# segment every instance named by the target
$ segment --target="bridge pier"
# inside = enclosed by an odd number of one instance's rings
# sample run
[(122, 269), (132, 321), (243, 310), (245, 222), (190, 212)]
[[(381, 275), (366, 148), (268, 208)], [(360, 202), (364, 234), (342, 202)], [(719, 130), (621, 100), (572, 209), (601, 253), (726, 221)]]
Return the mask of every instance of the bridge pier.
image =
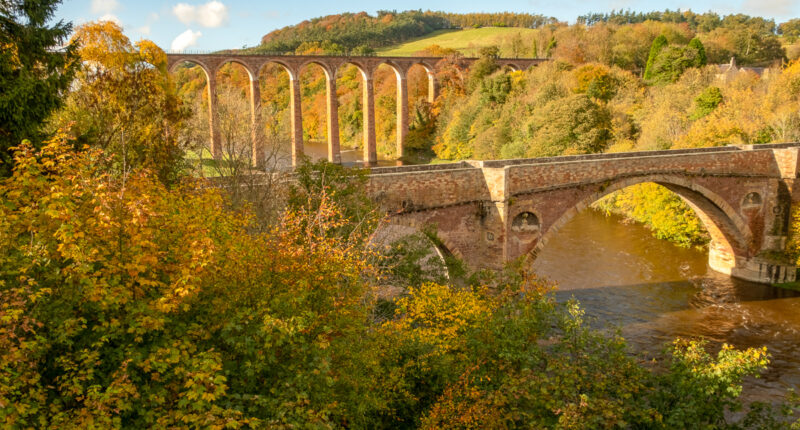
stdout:
[(433, 70), (427, 70), (428, 80), (428, 103), (433, 104), (438, 96), (439, 86), (434, 73)]
[(339, 135), (338, 102), (337, 89), (336, 84), (335, 71), (331, 72), (326, 71), (327, 97), (327, 130), (328, 152), (328, 162), (340, 164), (341, 162), (340, 139)]
[(261, 124), (261, 104), (260, 87), (258, 77), (250, 75), (250, 95), (251, 117), (251, 162), (253, 166), (260, 168), (264, 166), (265, 161), (265, 157), (263, 137), (263, 130)]
[(210, 74), (208, 77), (207, 90), (209, 110), (209, 126), (210, 132), (212, 157), (218, 160), (222, 158), (221, 136), (221, 132), (219, 124), (217, 102), (216, 79), (215, 74)]
[(409, 113), (408, 98), (408, 88), (406, 75), (402, 73), (398, 73), (397, 81), (396, 114), (396, 155), (398, 159), (404, 156), (404, 143), (408, 132), (409, 124), (408, 117)]
[(301, 103), (301, 91), (299, 78), (295, 72), (290, 76), (290, 109), (292, 134), (291, 135), (292, 149), (291, 153), (292, 159), (292, 166), (296, 166), (304, 155), (303, 140), (302, 110)]
[(371, 74), (367, 75), (364, 71), (363, 94), (363, 103), (362, 107), (363, 111), (363, 160), (366, 165), (375, 165), (377, 162), (376, 137), (375, 130), (374, 105), (374, 95), (373, 80)]

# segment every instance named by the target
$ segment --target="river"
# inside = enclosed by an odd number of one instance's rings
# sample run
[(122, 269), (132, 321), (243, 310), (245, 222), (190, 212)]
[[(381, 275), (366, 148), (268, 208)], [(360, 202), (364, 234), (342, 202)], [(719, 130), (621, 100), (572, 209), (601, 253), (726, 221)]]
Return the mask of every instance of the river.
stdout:
[(556, 233), (532, 265), (538, 274), (558, 283), (556, 298), (563, 302), (572, 297), (577, 299), (595, 327), (618, 327), (635, 351), (652, 354), (677, 337), (704, 338), (717, 347), (724, 342), (739, 348), (766, 346), (771, 356), (770, 368), (760, 379), (750, 378), (745, 382), (744, 400), (778, 401), (791, 388), (800, 385), (800, 294), (783, 289), (733, 279), (710, 270), (707, 265), (707, 252), (682, 248), (656, 238), (642, 225), (627, 223), (619, 216), (609, 216), (587, 209), (578, 215)]

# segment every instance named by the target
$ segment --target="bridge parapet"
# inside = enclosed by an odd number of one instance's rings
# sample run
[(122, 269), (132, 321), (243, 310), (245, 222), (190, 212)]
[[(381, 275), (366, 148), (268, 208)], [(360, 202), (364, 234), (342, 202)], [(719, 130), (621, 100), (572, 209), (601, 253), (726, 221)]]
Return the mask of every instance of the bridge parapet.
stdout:
[(794, 187), (798, 172), (800, 143), (611, 154), (599, 154), (520, 160), (502, 160), (374, 169), (370, 177), (370, 192), (391, 214), (394, 222), (417, 227), (433, 223), (451, 251), (477, 267), (496, 267), (523, 255), (535, 255), (555, 232), (578, 212), (609, 193), (643, 182), (654, 182), (666, 187), (684, 199), (704, 223), (711, 236), (709, 263), (713, 269), (742, 278), (760, 282), (795, 280), (794, 264), (783, 257), (788, 233), (790, 209), (796, 202), (800, 202), (800, 187)]

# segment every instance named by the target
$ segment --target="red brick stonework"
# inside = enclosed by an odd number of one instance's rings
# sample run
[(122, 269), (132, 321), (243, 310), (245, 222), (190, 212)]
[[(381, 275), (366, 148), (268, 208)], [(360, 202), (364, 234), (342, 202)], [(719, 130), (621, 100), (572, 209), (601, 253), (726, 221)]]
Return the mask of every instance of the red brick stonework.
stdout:
[(704, 223), (711, 236), (709, 263), (713, 269), (740, 278), (758, 282), (786, 282), (795, 280), (795, 266), (783, 258), (788, 230), (790, 209), (800, 198), (800, 191), (793, 186), (797, 177), (800, 143), (748, 146), (732, 146), (686, 150), (659, 151), (475, 162), (471, 161), (441, 165), (375, 168), (370, 177), (369, 192), (390, 214), (392, 223), (418, 228), (433, 224), (449, 251), (461, 257), (473, 267), (497, 268), (514, 259), (525, 256), (533, 258), (555, 232), (581, 210), (607, 194), (638, 183), (653, 182), (667, 187), (686, 201)]
[[(410, 68), (415, 65), (421, 65), (427, 72), (429, 89), (428, 98), (431, 103), (436, 99), (438, 88), (434, 73), (435, 67), (444, 58), (438, 57), (402, 57), (346, 56), (269, 55), (205, 54), (169, 53), (167, 57), (168, 69), (172, 71), (181, 63), (192, 63), (201, 67), (207, 77), (209, 102), (209, 120), (211, 149), (215, 158), (220, 158), (222, 154), (216, 104), (216, 72), (227, 63), (238, 63), (246, 70), (250, 77), (251, 120), (256, 123), (260, 110), (261, 101), (259, 94), (257, 77), (267, 64), (277, 64), (284, 68), (289, 75), (291, 84), (290, 100), (292, 136), (292, 157), (294, 166), (303, 152), (302, 106), (298, 79), (302, 70), (313, 65), (321, 67), (326, 75), (327, 89), (328, 159), (332, 162), (339, 163), (340, 159), (336, 89), (336, 73), (345, 64), (355, 65), (360, 71), (363, 79), (364, 133), (364, 160), (373, 165), (377, 160), (374, 111), (373, 76), (378, 66), (385, 64), (394, 69), (397, 79), (397, 151), (398, 157), (403, 156), (403, 143), (408, 131), (408, 106), (407, 75)], [(520, 71), (549, 60), (520, 58), (510, 59), (501, 58), (496, 60), (500, 66)], [(257, 146), (260, 141), (254, 133), (252, 155), (256, 166), (262, 163), (264, 149)], [(477, 58), (459, 58), (460, 62), (466, 67), (470, 66)]]

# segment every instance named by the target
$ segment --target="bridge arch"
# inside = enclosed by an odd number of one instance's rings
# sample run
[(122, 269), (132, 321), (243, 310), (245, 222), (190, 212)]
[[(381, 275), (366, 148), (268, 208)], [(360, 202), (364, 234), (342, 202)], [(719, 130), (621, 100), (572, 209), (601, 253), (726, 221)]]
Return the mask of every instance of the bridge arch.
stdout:
[(216, 160), (222, 157), (222, 148), (220, 143), (221, 135), (217, 113), (216, 96), (216, 73), (217, 69), (196, 58), (191, 58), (181, 58), (173, 63), (169, 68), (169, 73), (175, 73), (179, 67), (185, 64), (191, 64), (201, 69), (206, 79), (206, 88), (208, 104), (209, 138), (210, 148), (212, 155)]
[[(286, 72), (289, 78), (289, 96), (291, 147), (291, 156), (292, 166), (296, 166), (303, 157), (304, 153), (301, 99), (301, 93), (299, 75), (299, 69), (294, 67), (289, 63), (277, 58), (270, 58), (257, 66), (255, 75), (256, 77), (255, 83), (252, 88), (259, 88), (258, 79), (269, 67), (276, 66)], [(254, 108), (260, 108), (261, 102), (260, 93), (258, 97), (253, 100), (257, 104)]]
[[(612, 193), (634, 185), (645, 183), (654, 183), (662, 186), (676, 194), (689, 205), (701, 221), (711, 237), (709, 248), (709, 265), (715, 270), (729, 275), (736, 266), (736, 257), (752, 257), (750, 246), (753, 236), (751, 229), (734, 207), (718, 194), (694, 182), (690, 178), (674, 175), (662, 175), (658, 174), (624, 178), (616, 180), (599, 190), (582, 196), (573, 202), (554, 219), (546, 220), (541, 230), (536, 235), (527, 237), (514, 232), (512, 226), (510, 246), (512, 255), (529, 255), (533, 258), (544, 248), (549, 240), (570, 220), (581, 211), (593, 203)], [(531, 210), (521, 201), (519, 207), (509, 213), (509, 220), (513, 220), (518, 214)]]
[(364, 164), (375, 164), (377, 160), (376, 137), (374, 102), (374, 87), (373, 78), (375, 66), (371, 67), (366, 63), (355, 59), (348, 59), (336, 64), (331, 71), (335, 81), (340, 75), (342, 69), (349, 66), (355, 68), (361, 76), (362, 100), (362, 135), (363, 141), (362, 146)]
[(396, 95), (395, 100), (395, 154), (397, 159), (403, 156), (404, 141), (407, 134), (409, 125), (408, 116), (409, 109), (408, 106), (408, 92), (407, 67), (394, 61), (388, 59), (382, 61), (376, 65), (374, 72), (374, 78), (379, 89), (388, 83), (381, 79), (385, 74), (386, 69), (391, 69), (395, 78), (395, 91)]
[[(231, 152), (227, 156), (237, 158), (245, 155), (249, 152), (250, 161), (253, 166), (261, 166), (264, 162), (265, 153), (264, 150), (263, 133), (261, 121), (261, 102), (260, 89), (257, 71), (253, 69), (252, 65), (246, 62), (236, 58), (225, 58), (217, 64), (213, 72), (213, 80), (216, 81), (219, 73), (224, 71), (227, 66), (232, 68), (238, 66), (246, 73), (248, 88), (245, 94), (250, 109), (250, 140), (249, 149), (244, 151), (236, 150), (232, 147), (226, 149)], [(219, 100), (214, 100), (214, 105), (219, 107)], [(221, 141), (217, 144), (221, 146)], [(227, 145), (232, 144), (229, 141)]]
[(257, 75), (256, 71), (252, 70), (251, 66), (243, 61), (235, 58), (226, 58), (218, 64), (214, 70), (215, 74), (221, 71), (226, 65), (231, 64), (235, 64), (241, 66), (247, 73), (252, 82)]
[(196, 66), (199, 66), (204, 73), (208, 82), (210, 71), (214, 69), (198, 59), (192, 58), (187, 58), (185, 59), (181, 59), (173, 63), (169, 69), (169, 73), (175, 73), (179, 67), (185, 64), (192, 64)]
[(428, 81), (428, 93), (427, 98), (428, 103), (433, 104), (435, 100), (438, 95), (438, 90), (439, 86), (438, 82), (436, 78), (435, 67), (427, 62), (422, 60), (413, 64), (409, 67), (409, 71), (415, 66), (420, 66), (425, 70)]
[(326, 92), (325, 96), (326, 104), (326, 113), (325, 117), (326, 127), (327, 159), (333, 163), (341, 163), (341, 158), (338, 113), (338, 99), (335, 69), (331, 69), (331, 65), (321, 60), (312, 59), (302, 63), (298, 68), (297, 72), (299, 76), (303, 76), (303, 72), (310, 72), (312, 68), (321, 70), (323, 72), (326, 85)]
[(258, 66), (255, 72), (256, 75), (260, 75), (267, 67), (274, 64), (279, 66), (285, 71), (286, 71), (290, 79), (293, 80), (297, 78), (294, 68), (287, 63), (278, 59), (271, 58)]

